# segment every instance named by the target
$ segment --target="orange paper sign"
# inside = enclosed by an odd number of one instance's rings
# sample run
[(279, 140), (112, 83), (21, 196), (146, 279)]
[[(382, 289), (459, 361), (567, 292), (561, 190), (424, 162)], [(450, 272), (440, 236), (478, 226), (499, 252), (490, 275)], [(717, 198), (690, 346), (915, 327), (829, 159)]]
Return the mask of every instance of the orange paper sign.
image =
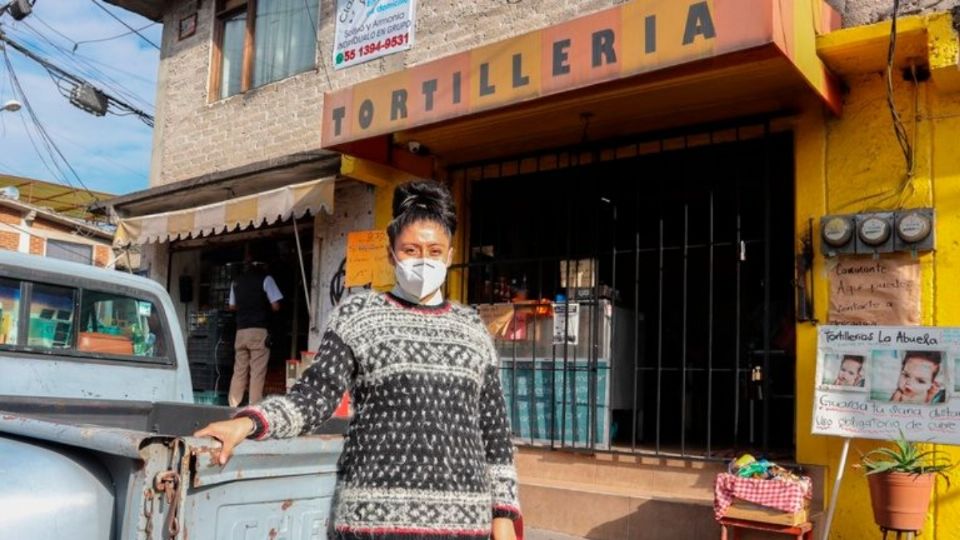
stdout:
[(347, 246), (345, 287), (352, 287), (371, 286), (375, 288), (388, 287), (392, 286), (394, 282), (394, 273), (388, 259), (388, 237), (384, 231), (361, 231), (348, 233)]
[(831, 324), (870, 325), (919, 325), (921, 315), (919, 262), (906, 254), (884, 256), (875, 260), (869, 256), (841, 256), (828, 269), (830, 280), (829, 320)]

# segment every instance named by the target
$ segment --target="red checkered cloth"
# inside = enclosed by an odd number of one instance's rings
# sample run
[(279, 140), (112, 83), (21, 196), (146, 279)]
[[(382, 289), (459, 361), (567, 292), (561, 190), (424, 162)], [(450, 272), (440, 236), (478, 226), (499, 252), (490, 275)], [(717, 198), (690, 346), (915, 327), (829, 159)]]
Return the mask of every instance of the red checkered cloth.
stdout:
[(722, 519), (735, 499), (739, 499), (752, 503), (790, 513), (799, 511), (803, 509), (806, 501), (812, 497), (812, 483), (809, 477), (801, 477), (800, 483), (777, 479), (763, 479), (743, 478), (727, 473), (717, 475), (715, 486), (715, 499), (714, 506), (716, 519)]

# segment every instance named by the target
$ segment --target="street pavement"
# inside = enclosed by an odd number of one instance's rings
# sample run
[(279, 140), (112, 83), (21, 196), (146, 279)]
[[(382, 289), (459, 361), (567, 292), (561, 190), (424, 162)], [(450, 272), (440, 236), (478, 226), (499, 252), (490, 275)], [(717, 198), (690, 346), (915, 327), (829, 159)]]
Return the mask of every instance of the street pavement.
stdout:
[(538, 529), (525, 528), (524, 533), (524, 540), (588, 540), (583, 537), (573, 536), (557, 532)]

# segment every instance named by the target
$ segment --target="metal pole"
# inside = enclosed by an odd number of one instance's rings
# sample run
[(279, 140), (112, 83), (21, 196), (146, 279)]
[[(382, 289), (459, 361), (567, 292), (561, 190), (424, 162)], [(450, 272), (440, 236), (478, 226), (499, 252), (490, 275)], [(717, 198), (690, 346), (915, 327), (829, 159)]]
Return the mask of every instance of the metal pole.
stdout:
[(831, 495), (823, 530), (821, 540), (828, 540), (830, 531), (838, 500), (839, 491), (846, 465), (851, 439), (845, 437), (841, 455), (840, 461)]
[(299, 237), (299, 230), (296, 218), (295, 213), (292, 215), (294, 227), (294, 235), (298, 254), (298, 258), (305, 297), (306, 304), (308, 308), (309, 316), (311, 320), (315, 315), (312, 308), (312, 304), (309, 292), (308, 284), (306, 276), (301, 245)]

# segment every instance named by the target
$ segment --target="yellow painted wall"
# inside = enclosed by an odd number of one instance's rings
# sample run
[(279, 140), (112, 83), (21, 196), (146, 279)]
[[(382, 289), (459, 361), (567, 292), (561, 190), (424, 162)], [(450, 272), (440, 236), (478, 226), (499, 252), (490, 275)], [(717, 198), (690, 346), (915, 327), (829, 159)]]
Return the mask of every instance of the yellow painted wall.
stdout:
[[(796, 120), (797, 232), (805, 231), (808, 219), (831, 213), (850, 213), (934, 205), (936, 209), (936, 253), (921, 256), (923, 324), (960, 327), (960, 143), (960, 93), (945, 93), (931, 83), (914, 84), (898, 81), (895, 89), (897, 106), (916, 147), (916, 173), (913, 181), (904, 188), (905, 162), (893, 133), (891, 117), (886, 102), (884, 81), (880, 73), (849, 77), (842, 118), (826, 117), (814, 103)], [(816, 350), (816, 328), (808, 323), (797, 327), (797, 461), (827, 466), (829, 479), (836, 475), (842, 439), (810, 435)], [(859, 462), (859, 454), (875, 447), (878, 441), (854, 440), (831, 537), (838, 540), (880, 538), (873, 522), (868, 489), (862, 471), (851, 467)], [(952, 490), (939, 480), (923, 538), (935, 540), (960, 539), (960, 471), (952, 473)], [(818, 319), (825, 320), (828, 295), (824, 258), (819, 255), (819, 238), (815, 239), (817, 251), (815, 299)], [(939, 447), (955, 461), (960, 461), (960, 447)]]

